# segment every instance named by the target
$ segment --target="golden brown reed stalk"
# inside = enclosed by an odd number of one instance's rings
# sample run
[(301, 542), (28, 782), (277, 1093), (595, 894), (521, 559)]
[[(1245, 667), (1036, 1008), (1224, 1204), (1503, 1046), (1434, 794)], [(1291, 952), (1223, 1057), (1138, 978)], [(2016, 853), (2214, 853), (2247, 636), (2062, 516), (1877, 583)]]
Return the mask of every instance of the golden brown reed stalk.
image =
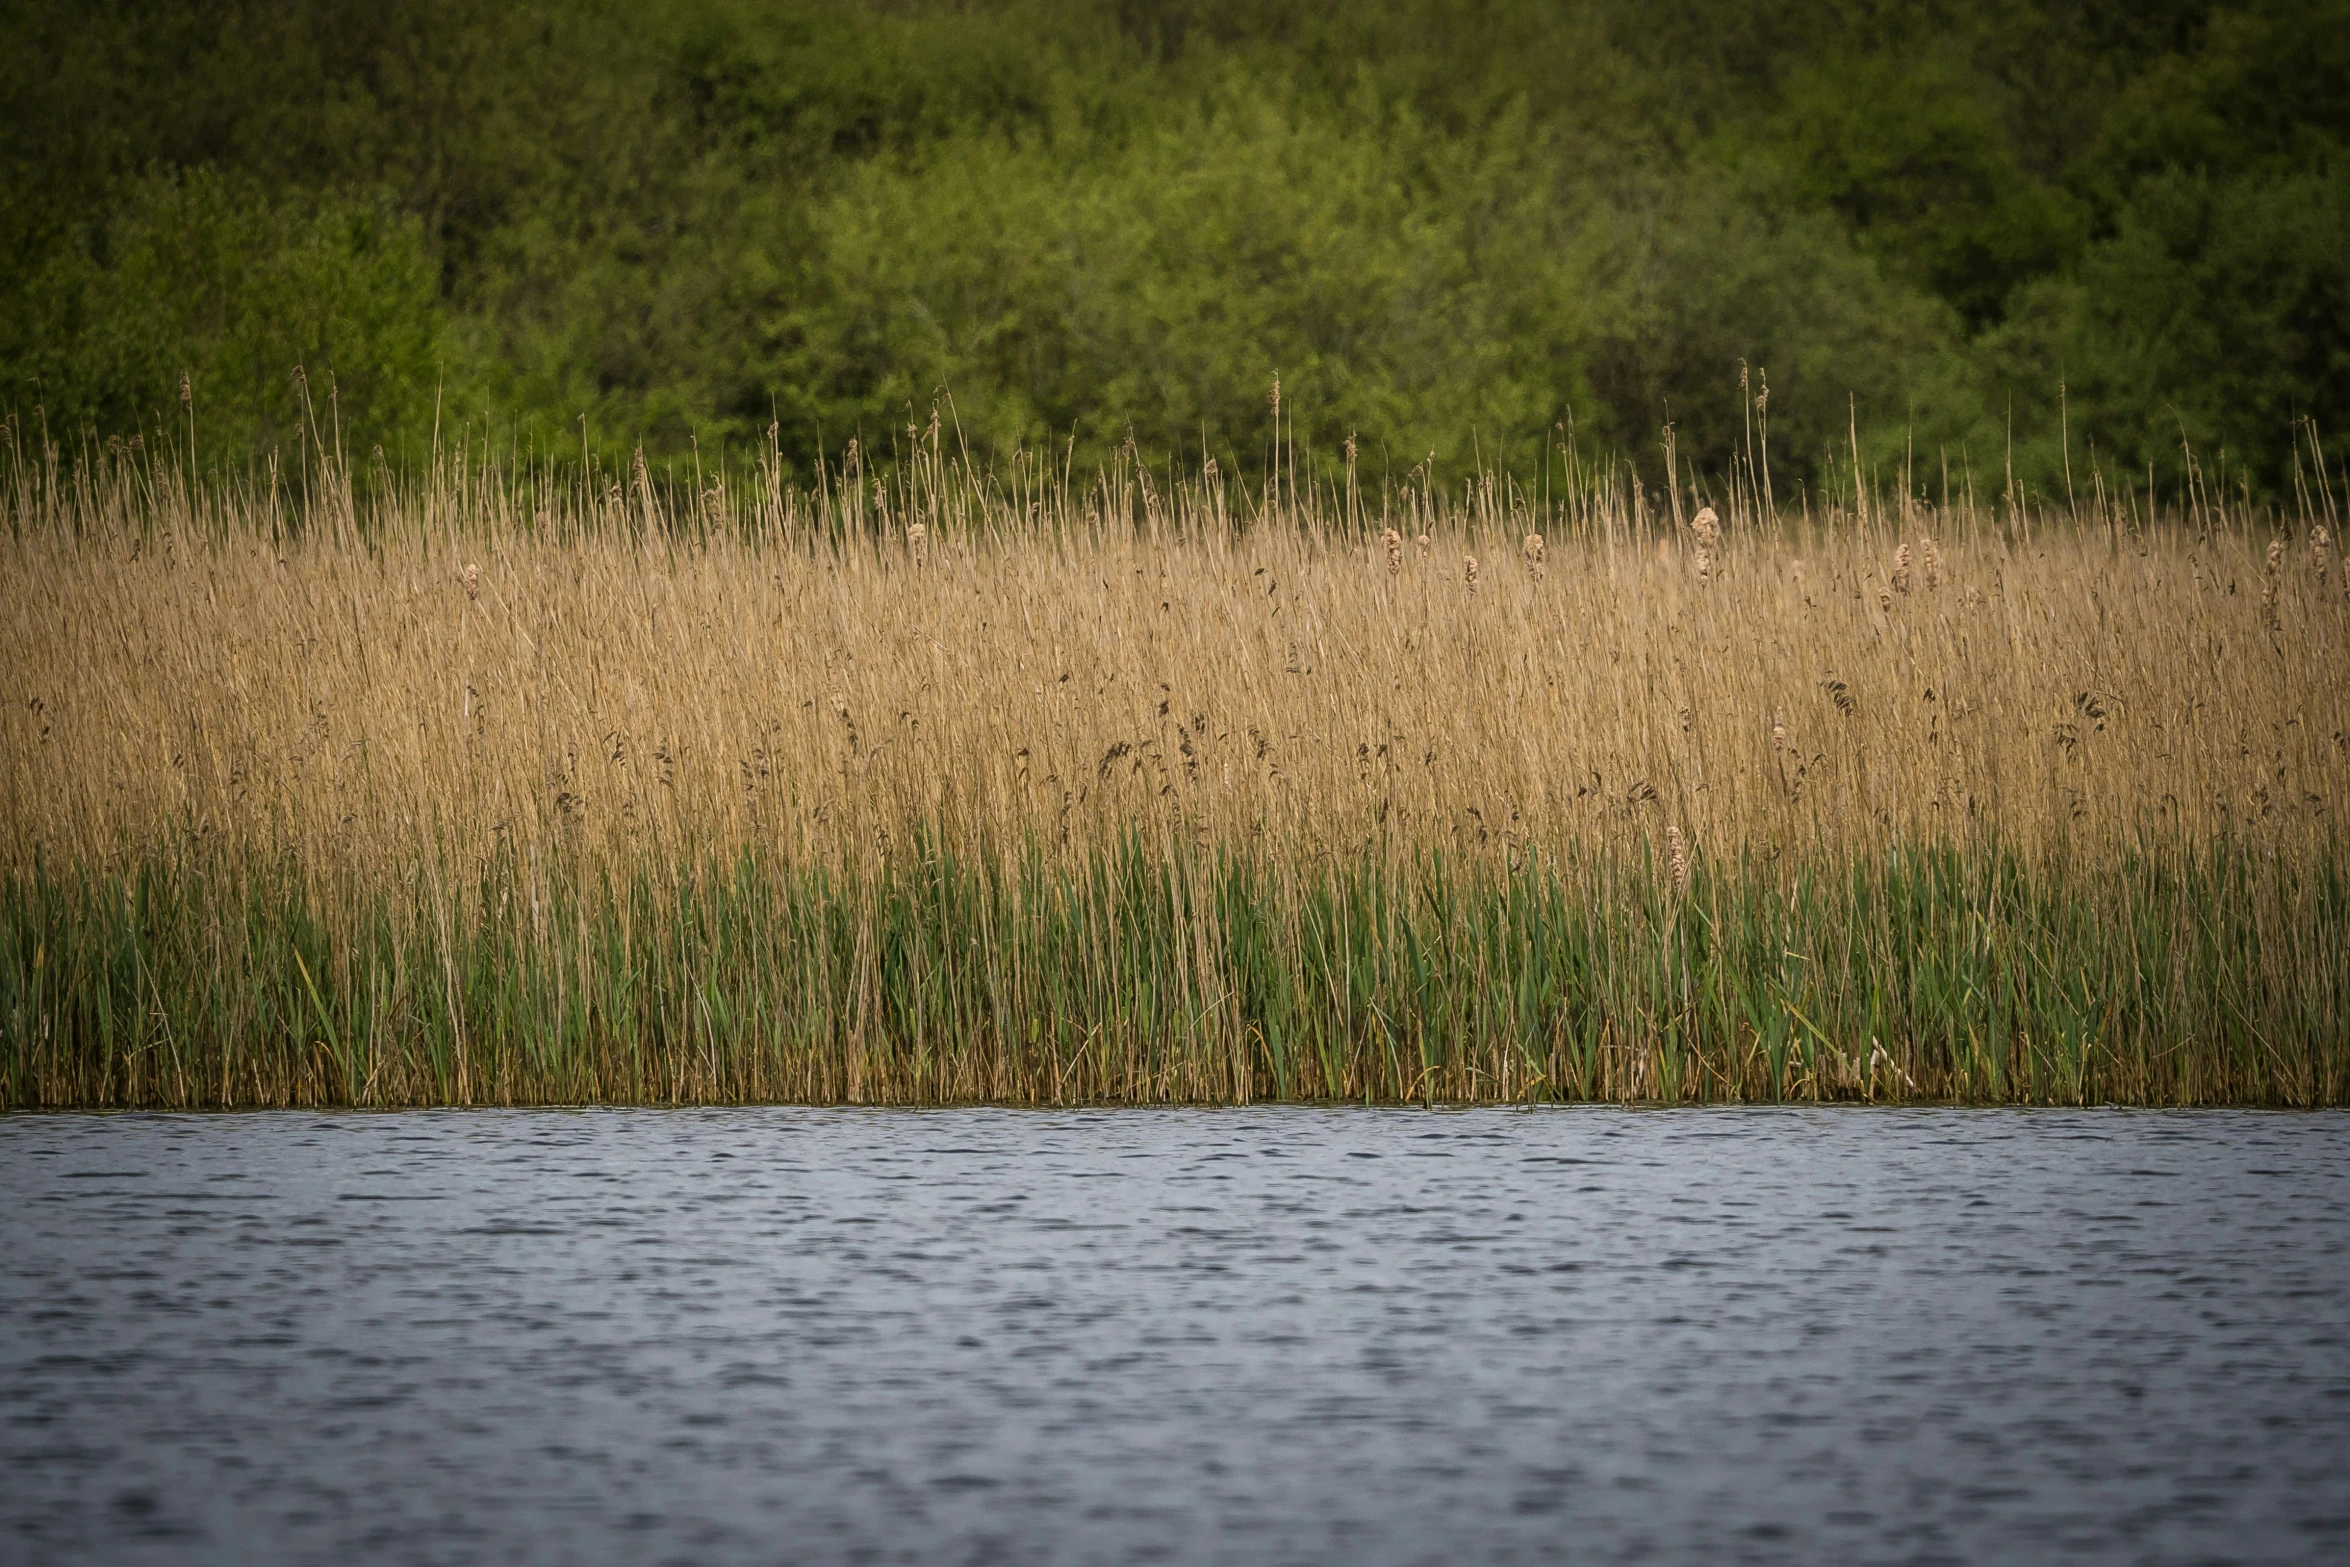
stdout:
[[(2350, 807), (2350, 614), (2339, 595), (2298, 600), (2194, 591), (2192, 534), (2153, 529), (2148, 561), (2111, 559), (2100, 538), (2053, 531), (2024, 546), (1953, 516), (1940, 531), (1971, 590), (1965, 616), (1917, 616), (1898, 646), (1881, 637), (1864, 542), (1846, 527), (1761, 534), (1741, 592), (1687, 616), (1688, 578), (1668, 554), (1617, 548), (1636, 518), (1562, 518), (1543, 531), (1568, 570), (1481, 575), (1476, 596), (1431, 594), (1409, 630), (1341, 530), (1226, 524), (1212, 495), (1176, 495), (1161, 535), (1075, 509), (1038, 525), (1008, 513), (930, 523), (928, 571), (890, 574), (883, 538), (776, 516), (758, 529), (655, 536), (448, 495), (387, 503), (361, 543), (320, 524), (271, 541), (234, 495), (161, 516), (117, 502), (20, 518), (0, 538), (0, 807), (7, 864), (106, 865), (158, 844), (240, 848), (316, 877), (412, 886), (427, 855), (458, 866), (557, 853), (620, 865), (751, 846), (791, 860), (881, 862), (929, 833), (983, 854), (1033, 841), (1072, 855), (1134, 834), (1173, 845), (1252, 845), (1300, 857), (1445, 846), (1479, 858), (1569, 843), (1638, 853), (1644, 790), (1665, 817), (1725, 855), (1741, 845), (1843, 857), (1919, 837), (1994, 835), (2030, 854), (2101, 855), (2257, 833), (2281, 852), (2329, 840)], [(1453, 515), (1435, 533), (1464, 556), (1490, 546)], [(2289, 667), (2269, 654), (2271, 614), (2297, 638)], [(1694, 668), (1710, 671), (1707, 701), (1688, 701)]]

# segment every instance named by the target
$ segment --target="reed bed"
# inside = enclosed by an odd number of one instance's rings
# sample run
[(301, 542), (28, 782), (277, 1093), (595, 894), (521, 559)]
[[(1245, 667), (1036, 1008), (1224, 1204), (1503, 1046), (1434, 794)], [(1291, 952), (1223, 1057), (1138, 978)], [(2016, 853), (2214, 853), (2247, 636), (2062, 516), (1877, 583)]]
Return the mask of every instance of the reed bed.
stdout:
[(1662, 505), (1613, 474), (1568, 465), (1533, 495), (1492, 477), (1463, 489), (1164, 477), (1130, 461), (1081, 483), (1037, 460), (981, 475), (933, 425), (877, 477), (852, 453), (807, 491), (769, 465), (666, 489), (645, 472), (505, 468), (480, 452), (360, 487), (333, 462), (232, 483), (141, 452), (12, 459), (0, 555), (0, 1092), (12, 1106), (801, 1101), (885, 1103), (1832, 1099), (2332, 1105), (2350, 1098), (2350, 892), (2337, 825), (2350, 772), (2350, 597), (2327, 493), (2292, 513), (2107, 498), (2065, 514), (1848, 495), (1773, 509), (1748, 486)]

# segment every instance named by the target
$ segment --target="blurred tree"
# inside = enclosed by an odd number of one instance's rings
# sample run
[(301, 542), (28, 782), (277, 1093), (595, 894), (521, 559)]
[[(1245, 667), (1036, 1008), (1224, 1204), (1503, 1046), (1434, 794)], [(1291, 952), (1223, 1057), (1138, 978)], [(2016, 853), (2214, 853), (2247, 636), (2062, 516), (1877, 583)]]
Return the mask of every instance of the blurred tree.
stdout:
[(201, 452), (238, 458), (270, 446), (292, 446), (312, 429), (359, 460), (380, 444), (395, 459), (428, 412), (441, 329), (434, 274), (417, 222), (376, 203), (334, 197), (277, 199), (249, 184), (201, 171), (185, 175), (155, 173), (128, 186), (113, 217), (92, 243), (57, 250), (28, 282), (7, 346), (10, 367), (57, 436), (182, 427), (181, 384), (185, 374)]
[(1870, 55), (1806, 65), (1794, 72), (1761, 144), (1771, 165), (1770, 194), (1805, 208), (1827, 207), (1849, 222), (1863, 249), (1946, 299), (1973, 328), (1995, 322), (2017, 282), (2061, 268), (2080, 248), (2082, 223), (2066, 193), (2023, 174), (1990, 98), (1957, 61), (1944, 57)]
[(10, 406), (114, 429), (198, 367), (221, 446), (258, 453), (288, 437), (287, 405), (232, 363), (331, 361), (346, 415), (415, 450), (434, 395), (545, 450), (679, 453), (778, 436), (792, 461), (900, 427), (951, 388), (972, 435), (993, 452), (1072, 440), (1082, 462), (1133, 438), (1180, 461), (1257, 450), (1269, 377), (1280, 370), (1299, 438), (1325, 465), (1350, 433), (1382, 464), (1528, 462), (1566, 419), (1648, 466), (1667, 416), (1686, 455), (1717, 471), (1743, 443), (1738, 362), (1771, 372), (1774, 461), (1798, 482), (1846, 447), (1849, 396), (1869, 462), (1932, 445), (2015, 447), (2028, 484), (2061, 476), (2055, 389), (2101, 450), (2161, 453), (2165, 424), (2209, 430), (2256, 485), (2276, 483), (2294, 416), (2350, 420), (2334, 263), (2341, 149), (2350, 136), (2350, 0), (1696, 0), (1664, 10), (1626, 0), (1367, 0), (1347, 8), (1273, 0), (529, 0), (491, 9), (451, 0), (0, 0), (0, 365)]

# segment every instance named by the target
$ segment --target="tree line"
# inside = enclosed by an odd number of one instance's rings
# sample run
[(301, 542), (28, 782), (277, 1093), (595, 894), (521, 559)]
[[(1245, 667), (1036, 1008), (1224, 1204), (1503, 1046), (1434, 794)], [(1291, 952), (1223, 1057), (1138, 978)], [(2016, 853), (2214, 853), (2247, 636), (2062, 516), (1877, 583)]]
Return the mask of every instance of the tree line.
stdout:
[(1148, 463), (1253, 473), (1271, 441), (1270, 384), (1304, 470), (1334, 475), (1352, 445), (1366, 480), (1532, 468), (1564, 442), (1661, 477), (1666, 427), (1682, 460), (1719, 470), (1760, 419), (1784, 490), (1848, 481), (1854, 455), (1883, 481), (2175, 488), (2186, 454), (2233, 493), (2286, 491), (2296, 444), (2350, 420), (2350, 0), (1683, 0), (1468, 0), (1020, 0), (857, 4), (842, 0), (526, 0), (493, 9), (449, 0), (9, 0), (0, 75), (0, 410), (62, 444), (167, 427), (214, 460), (257, 459), (326, 422), (358, 462), (412, 465), (457, 428), (547, 457), (774, 453), (796, 473), (856, 439), (876, 455), (940, 408), (977, 459), (1098, 463), (1129, 444)]

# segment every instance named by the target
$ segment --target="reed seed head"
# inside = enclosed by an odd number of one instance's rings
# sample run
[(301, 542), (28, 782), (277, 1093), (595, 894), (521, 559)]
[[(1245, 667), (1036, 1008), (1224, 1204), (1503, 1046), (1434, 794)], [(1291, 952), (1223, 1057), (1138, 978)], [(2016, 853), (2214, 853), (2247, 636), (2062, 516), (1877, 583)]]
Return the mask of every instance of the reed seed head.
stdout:
[(1415, 542), (1417, 553), (1424, 562), (1432, 551), (1432, 544), (1430, 536), (1424, 532), (1417, 535)]
[(1687, 848), (1683, 835), (1678, 827), (1669, 825), (1666, 830), (1669, 870), (1673, 892), (1676, 898), (1685, 897), (1688, 891), (1690, 878), (1690, 867)]
[(1905, 542), (1897, 548), (1890, 577), (1890, 583), (1895, 592), (1907, 596), (1911, 589), (1911, 553), (1909, 545)]
[(1700, 510), (1690, 522), (1691, 530), (1701, 548), (1709, 550), (1718, 543), (1720, 535), (1719, 521), (1715, 510), (1709, 506)]
[(1937, 590), (1940, 584), (1942, 568), (1942, 558), (1936, 542), (1931, 536), (1923, 536), (1920, 540), (1920, 552), (1922, 559), (1924, 588), (1930, 592)]
[(2309, 539), (2309, 556), (2311, 569), (2321, 587), (2325, 581), (2331, 561), (2330, 535), (2326, 527), (2321, 523), (2313, 526)]
[(914, 521), (906, 530), (907, 542), (910, 556), (916, 567), (926, 563), (928, 531), (925, 524)]
[(1399, 574), (1402, 562), (1402, 547), (1400, 534), (1394, 528), (1386, 528), (1381, 535), (1388, 570), (1391, 577)]
[(478, 600), (481, 569), (477, 563), (469, 563), (463, 568), (462, 581), (469, 601)]
[(1469, 594), (1476, 594), (1478, 583), (1478, 564), (1474, 554), (1464, 554), (1464, 580)]
[(1522, 539), (1521, 552), (1524, 562), (1531, 567), (1539, 567), (1545, 560), (1545, 542), (1542, 534), (1530, 532)]

